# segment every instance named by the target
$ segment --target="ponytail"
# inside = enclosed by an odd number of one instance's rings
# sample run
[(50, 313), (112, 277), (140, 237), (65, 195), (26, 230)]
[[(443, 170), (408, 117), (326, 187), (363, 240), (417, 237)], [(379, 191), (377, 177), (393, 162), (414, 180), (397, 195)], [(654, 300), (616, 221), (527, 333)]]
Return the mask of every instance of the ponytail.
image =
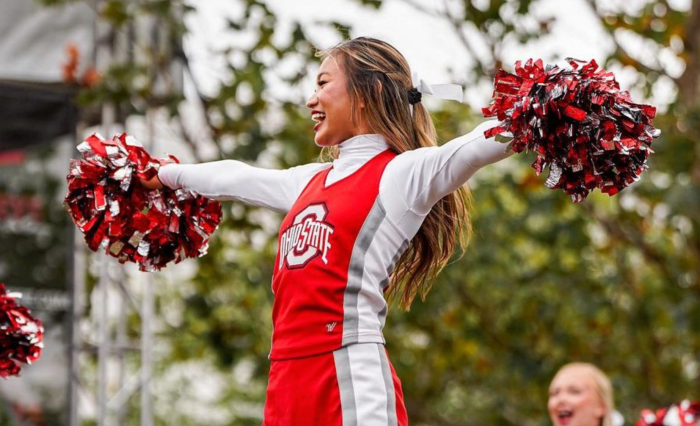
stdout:
[[(328, 50), (319, 52), (316, 56), (336, 58), (344, 67), (348, 83), (348, 91), (351, 96), (351, 113), (356, 122), (362, 117), (371, 132), (384, 136), (390, 148), (397, 154), (422, 147), (437, 147), (437, 134), (431, 118), (421, 101), (412, 105), (412, 114), (408, 96), (412, 85), (410, 69), (406, 60), (397, 50), (387, 43), (372, 38), (356, 38), (342, 43)], [(404, 253), (400, 256), (390, 277), (387, 298), (390, 302), (397, 300), (400, 306), (409, 311), (413, 299), (418, 295), (424, 300), (431, 288), (437, 275), (450, 259), (459, 245), (463, 254), (471, 236), (471, 221), (468, 213), (471, 206), (471, 197), (468, 189), (465, 185), (445, 196), (434, 205)], [(322, 160), (337, 158), (338, 152), (337, 146), (321, 150)], [(355, 106), (361, 99), (373, 107), (360, 109)]]

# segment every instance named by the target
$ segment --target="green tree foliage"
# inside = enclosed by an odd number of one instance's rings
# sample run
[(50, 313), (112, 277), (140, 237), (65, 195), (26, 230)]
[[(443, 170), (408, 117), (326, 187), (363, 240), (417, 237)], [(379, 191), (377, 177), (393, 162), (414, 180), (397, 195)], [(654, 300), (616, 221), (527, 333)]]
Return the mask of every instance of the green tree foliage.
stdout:
[[(597, 193), (575, 206), (562, 193), (549, 191), (528, 165), (534, 158), (512, 158), (479, 172), (473, 180), (475, 237), (465, 255), (446, 267), (426, 301), (415, 303), (410, 313), (393, 308), (386, 329), (389, 352), (402, 382), (410, 417), (415, 425), (548, 425), (545, 406), (549, 381), (560, 366), (571, 361), (592, 361), (612, 376), (619, 408), (631, 424), (643, 407), (656, 407), (685, 398), (700, 398), (700, 262), (700, 150), (693, 135), (700, 124), (699, 80), (700, 76), (700, 0), (693, 0), (690, 11), (677, 9), (665, 0), (648, 0), (639, 11), (615, 2), (588, 0), (585, 4), (598, 16), (616, 49), (600, 62), (612, 67), (633, 66), (639, 73), (639, 85), (651, 96), (660, 82), (671, 82), (679, 97), (654, 123), (664, 132), (655, 143), (649, 169), (638, 183), (612, 198)], [(269, 289), (280, 216), (228, 202), (225, 220), (211, 243), (209, 256), (197, 260), (198, 270), (193, 279), (174, 294), (161, 296), (161, 308), (176, 306), (183, 314), (160, 336), (173, 348), (161, 367), (198, 360), (211, 362), (230, 376), (219, 405), (253, 407), (231, 411), (229, 425), (259, 424), (269, 360), (271, 293)], [(202, 99), (209, 128), (220, 158), (233, 158), (253, 163), (264, 158), (278, 168), (313, 161), (317, 154), (307, 114), (302, 107), (303, 94), (284, 100), (269, 91), (269, 80), (275, 75), (295, 90), (316, 64), (315, 47), (300, 24), (293, 26), (290, 34), (280, 34), (276, 15), (263, 1), (240, 0), (245, 13), (230, 23), (230, 32), (254, 34), (255, 41), (220, 52), (228, 61), (230, 76), (216, 96)], [(538, 0), (452, 1), (450, 9), (429, 9), (421, 2), (401, 0), (421, 12), (442, 18), (461, 38), (454, 51), (474, 58), (473, 70), (451, 70), (471, 85), (490, 80), (502, 63), (504, 44), (532, 40), (546, 33), (554, 18), (535, 18), (532, 11)], [(443, 141), (469, 131), (480, 118), (466, 106), (445, 104), (433, 114)], [(658, 59), (668, 54), (686, 64), (680, 75)], [(646, 51), (636, 51), (627, 44), (625, 33), (643, 41)], [(189, 424), (197, 420), (182, 418), (174, 411), (159, 421)], [(130, 10), (112, 3), (116, 26)], [(385, 2), (357, 0), (358, 4), (381, 10)], [(476, 56), (473, 42), (487, 47), (489, 55)], [(293, 73), (280, 71), (286, 61), (299, 64)], [(351, 28), (330, 23), (342, 33)], [(464, 37), (476, 31), (481, 40)]]

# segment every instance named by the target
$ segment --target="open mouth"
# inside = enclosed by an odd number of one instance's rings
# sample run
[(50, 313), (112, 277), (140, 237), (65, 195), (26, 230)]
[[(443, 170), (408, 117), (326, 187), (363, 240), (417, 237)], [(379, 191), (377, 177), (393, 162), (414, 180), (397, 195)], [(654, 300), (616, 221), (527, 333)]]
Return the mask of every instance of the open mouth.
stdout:
[(560, 424), (565, 425), (569, 423), (573, 415), (573, 412), (569, 410), (562, 410), (557, 413), (557, 417), (559, 421)]
[(324, 113), (317, 111), (313, 112), (311, 118), (317, 123), (314, 127), (314, 131), (317, 131), (320, 126), (325, 119), (326, 117), (325, 113)]

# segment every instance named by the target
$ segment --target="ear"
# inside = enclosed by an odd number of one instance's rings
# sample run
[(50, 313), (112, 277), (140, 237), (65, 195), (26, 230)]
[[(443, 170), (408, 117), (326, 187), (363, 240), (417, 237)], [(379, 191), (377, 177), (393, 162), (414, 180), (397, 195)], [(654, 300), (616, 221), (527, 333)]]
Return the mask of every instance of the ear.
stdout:
[(601, 419), (603, 419), (605, 416), (607, 409), (606, 405), (602, 403), (600, 403), (599, 405), (598, 403), (598, 408), (596, 410), (596, 416), (600, 418)]

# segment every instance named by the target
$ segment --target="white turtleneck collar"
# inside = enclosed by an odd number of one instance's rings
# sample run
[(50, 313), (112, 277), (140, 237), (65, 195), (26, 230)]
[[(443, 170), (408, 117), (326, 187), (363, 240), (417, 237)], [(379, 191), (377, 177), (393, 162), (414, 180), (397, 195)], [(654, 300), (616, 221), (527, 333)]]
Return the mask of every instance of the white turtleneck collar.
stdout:
[(361, 134), (353, 137), (342, 142), (339, 146), (339, 157), (332, 162), (333, 168), (330, 172), (326, 181), (326, 186), (350, 175), (375, 156), (388, 148), (388, 146), (383, 136), (378, 134)]
[(361, 134), (353, 137), (342, 142), (339, 146), (339, 157), (333, 161), (333, 167), (337, 169), (339, 167), (343, 168), (348, 165), (357, 163), (358, 162), (363, 163), (389, 148), (384, 137), (379, 134)]

